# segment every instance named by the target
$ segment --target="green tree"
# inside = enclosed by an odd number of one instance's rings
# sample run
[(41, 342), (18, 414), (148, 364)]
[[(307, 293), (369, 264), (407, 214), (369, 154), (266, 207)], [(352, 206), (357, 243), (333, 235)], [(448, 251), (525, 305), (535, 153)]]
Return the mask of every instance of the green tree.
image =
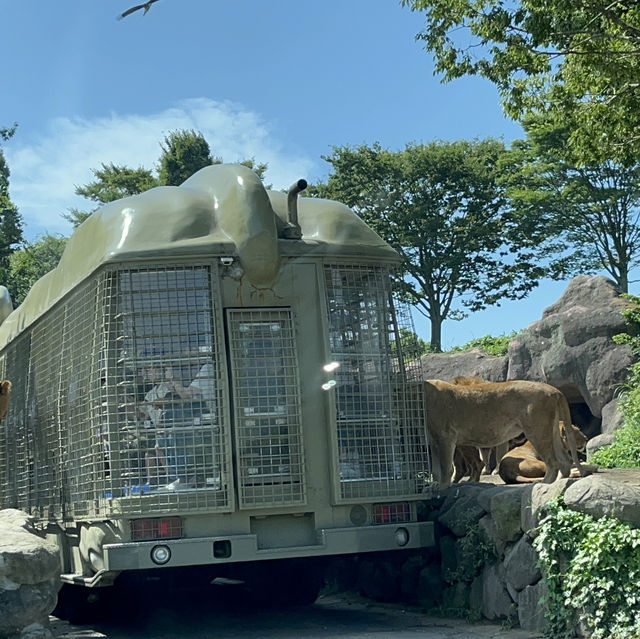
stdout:
[(446, 81), (466, 75), (481, 75), (497, 85), (507, 114), (520, 120), (528, 113), (552, 115), (568, 124), (571, 133), (567, 141), (584, 159), (592, 162), (613, 158), (625, 163), (636, 160), (640, 154), (640, 111), (637, 107), (640, 95), (640, 3), (627, 0), (517, 0), (507, 3), (490, 0), (400, 0), (403, 5), (426, 13), (426, 27), (416, 36), (435, 57), (436, 72), (441, 73)]
[[(220, 164), (223, 159), (212, 156), (209, 145), (201, 133), (191, 130), (178, 130), (169, 133), (162, 143), (157, 178), (151, 170), (141, 167), (133, 169), (128, 166), (102, 163), (101, 168), (92, 170), (95, 180), (85, 185), (76, 187), (75, 193), (99, 204), (105, 204), (121, 198), (141, 193), (156, 186), (174, 186), (179, 185), (200, 169), (211, 164)], [(96, 210), (86, 211), (73, 208), (61, 216), (76, 228)], [(240, 163), (252, 169), (262, 180), (268, 167), (266, 163), (257, 162), (253, 157)]]
[(348, 205), (400, 254), (404, 261), (405, 277), (398, 284), (400, 289), (431, 322), (431, 350), (441, 351), (442, 322), (447, 319), (458, 319), (465, 315), (453, 305), (460, 304), (473, 312), (498, 303), (504, 299), (519, 299), (526, 296), (542, 277), (551, 273), (550, 267), (544, 265), (549, 243), (544, 224), (522, 211), (512, 214), (499, 179), (503, 171), (502, 164), (509, 156), (502, 142), (492, 139), (478, 141), (436, 142), (425, 145), (409, 145), (401, 152), (387, 151), (379, 146), (335, 147), (332, 154), (324, 159), (333, 166), (327, 184), (314, 186), (310, 194), (336, 199)]
[(504, 181), (509, 184), (509, 193), (514, 208), (526, 210), (529, 217), (546, 216), (568, 250), (563, 265), (568, 274), (591, 272), (606, 270), (624, 294), (628, 292), (630, 272), (640, 262), (640, 162), (626, 166), (612, 160), (582, 164), (571, 151), (567, 143), (570, 132), (565, 124), (531, 117), (524, 122), (527, 139), (513, 144), (511, 172), (505, 172)]
[[(408, 362), (416, 359), (431, 351), (430, 344), (421, 339), (416, 333), (406, 328), (400, 328), (399, 330), (401, 350)], [(392, 347), (396, 346), (392, 343)]]
[[(9, 197), (9, 180), (10, 172), (1, 147), (0, 150), (0, 283), (5, 284), (10, 288), (10, 277), (9, 260), (11, 255), (21, 243), (23, 239), (23, 222), (18, 210)], [(15, 134), (16, 124), (12, 127), (0, 129), (0, 140), (7, 141)]]
[(71, 223), (74, 229), (76, 228), (86, 220), (92, 214), (95, 209), (88, 211), (84, 211), (74, 207), (69, 209), (67, 213), (61, 214), (64, 219)]
[(13, 252), (9, 260), (10, 265), (9, 288), (14, 306), (21, 304), (32, 286), (38, 279), (57, 266), (66, 245), (66, 238), (57, 235), (45, 234), (36, 241), (31, 243), (27, 242), (24, 247)]
[[(159, 185), (159, 181), (150, 170), (140, 167), (136, 169), (120, 165), (102, 163), (100, 168), (92, 170), (95, 180), (83, 186), (76, 187), (75, 193), (99, 204), (104, 204), (125, 197), (137, 194)], [(68, 221), (76, 228), (96, 210), (84, 211), (76, 208), (72, 208), (61, 216)]]
[[(265, 173), (268, 168), (268, 163), (264, 163), (256, 161), (254, 157), (242, 161), (239, 163), (251, 170), (264, 182)], [(272, 188), (272, 184), (265, 184), (265, 188), (270, 189)]]
[(100, 204), (104, 204), (121, 198), (137, 194), (159, 185), (158, 179), (154, 177), (151, 171), (142, 167), (134, 169), (121, 165), (116, 165), (112, 163), (107, 164), (103, 163), (99, 169), (93, 169), (92, 172), (96, 179), (92, 182), (76, 188), (75, 193)]
[(161, 145), (162, 152), (159, 169), (159, 181), (161, 185), (178, 186), (192, 175), (205, 166), (222, 163), (222, 159), (213, 157), (208, 143), (202, 134), (193, 130), (177, 130), (169, 133)]

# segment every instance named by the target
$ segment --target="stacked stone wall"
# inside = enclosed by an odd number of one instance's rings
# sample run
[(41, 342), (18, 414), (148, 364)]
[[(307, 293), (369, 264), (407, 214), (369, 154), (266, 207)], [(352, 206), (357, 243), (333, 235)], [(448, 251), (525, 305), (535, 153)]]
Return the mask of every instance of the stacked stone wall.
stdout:
[[(532, 543), (536, 535), (542, 507), (551, 500), (561, 495), (569, 508), (598, 517), (611, 517), (640, 528), (640, 470), (607, 470), (581, 479), (562, 479), (550, 484), (539, 483), (516, 486), (495, 485), (488, 483), (463, 483), (451, 486), (441, 497), (421, 503), (421, 518), (435, 522), (436, 547), (415, 553), (390, 553), (384, 556), (362, 556), (349, 560), (343, 559), (336, 573), (342, 575), (343, 585), (350, 587), (354, 585), (365, 595), (380, 601), (400, 601), (419, 606), (430, 613), (506, 622), (523, 629), (543, 633), (546, 629), (544, 600), (546, 588), (538, 563), (538, 555)], [(576, 622), (577, 631), (586, 636), (586, 628)]]

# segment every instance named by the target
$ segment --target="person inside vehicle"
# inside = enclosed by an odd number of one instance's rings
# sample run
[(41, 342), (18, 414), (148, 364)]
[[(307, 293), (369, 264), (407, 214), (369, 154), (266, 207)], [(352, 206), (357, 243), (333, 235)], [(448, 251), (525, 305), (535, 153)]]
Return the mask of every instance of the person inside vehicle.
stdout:
[(193, 426), (198, 423), (202, 413), (211, 411), (206, 404), (207, 400), (214, 402), (213, 363), (205, 363), (194, 380), (187, 386), (174, 376), (172, 367), (152, 363), (144, 368), (144, 379), (154, 385), (144, 394), (144, 402), (140, 407), (141, 412), (146, 416), (156, 430), (156, 439), (153, 457), (149, 462), (154, 462), (158, 472), (167, 471), (167, 489), (172, 490), (192, 486), (187, 473), (189, 452), (195, 458), (193, 431), (176, 431), (171, 427), (180, 427)]

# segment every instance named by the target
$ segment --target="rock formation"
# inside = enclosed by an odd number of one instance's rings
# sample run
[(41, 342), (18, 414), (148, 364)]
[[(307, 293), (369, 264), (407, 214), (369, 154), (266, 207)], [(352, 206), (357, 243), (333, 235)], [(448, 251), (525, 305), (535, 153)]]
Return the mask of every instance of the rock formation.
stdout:
[(33, 518), (21, 511), (13, 509), (0, 510), (0, 637), (23, 639), (34, 637), (45, 639), (53, 635), (47, 630), (49, 613), (54, 609), (60, 584), (59, 577), (60, 565), (57, 547), (39, 536), (33, 525)]
[(626, 327), (622, 312), (631, 304), (620, 296), (614, 282), (604, 277), (579, 276), (572, 280), (559, 300), (543, 311), (541, 319), (531, 324), (511, 340), (507, 356), (501, 357), (490, 356), (477, 349), (461, 353), (426, 355), (421, 360), (423, 378), (450, 380), (458, 376), (476, 375), (491, 381), (518, 379), (545, 382), (559, 389), (566, 395), (571, 407), (573, 420), (589, 438), (612, 432), (622, 424), (615, 394), (627, 378), (629, 366), (634, 362), (630, 346), (616, 344), (611, 337), (625, 331)]

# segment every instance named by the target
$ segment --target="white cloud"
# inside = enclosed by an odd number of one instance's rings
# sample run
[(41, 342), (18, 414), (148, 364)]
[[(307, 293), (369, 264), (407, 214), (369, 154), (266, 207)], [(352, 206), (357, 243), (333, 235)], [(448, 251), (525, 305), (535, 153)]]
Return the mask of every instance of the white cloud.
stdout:
[(136, 167), (154, 168), (161, 152), (159, 144), (170, 131), (178, 129), (194, 129), (201, 132), (210, 144), (213, 153), (228, 162), (240, 161), (252, 157), (269, 165), (265, 180), (278, 189), (287, 187), (300, 177), (311, 174), (313, 162), (310, 158), (289, 153), (272, 134), (268, 124), (258, 114), (233, 103), (196, 98), (182, 101), (174, 107), (152, 114), (115, 114), (95, 119), (59, 118), (50, 122), (45, 133), (33, 142), (21, 143), (18, 135), (4, 150), (11, 171), (10, 194), (25, 220), (25, 235), (30, 239), (43, 231), (68, 234), (71, 226), (60, 216), (71, 207), (90, 208), (92, 204), (74, 194), (75, 187), (92, 181), (91, 169), (110, 162)]

